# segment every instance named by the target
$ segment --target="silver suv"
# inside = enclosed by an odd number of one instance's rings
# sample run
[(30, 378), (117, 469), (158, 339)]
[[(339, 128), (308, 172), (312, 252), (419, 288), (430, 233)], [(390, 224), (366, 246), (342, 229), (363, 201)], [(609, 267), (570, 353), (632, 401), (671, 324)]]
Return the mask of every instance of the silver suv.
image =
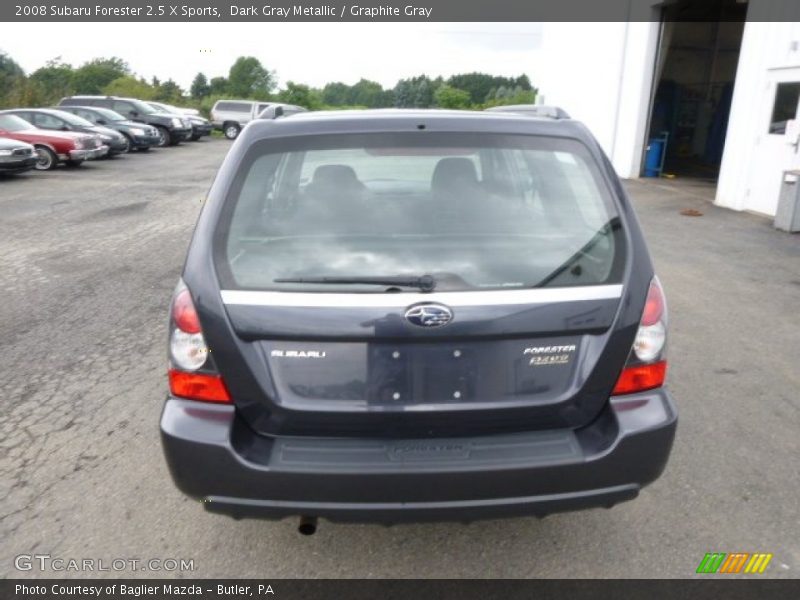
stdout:
[(273, 110), (277, 107), (283, 107), (283, 114), (288, 114), (305, 111), (302, 107), (285, 104), (268, 102), (261, 102), (249, 100), (218, 100), (211, 110), (211, 120), (214, 128), (223, 131), (225, 137), (232, 140), (236, 138), (244, 125), (257, 118), (264, 112), (268, 110)]

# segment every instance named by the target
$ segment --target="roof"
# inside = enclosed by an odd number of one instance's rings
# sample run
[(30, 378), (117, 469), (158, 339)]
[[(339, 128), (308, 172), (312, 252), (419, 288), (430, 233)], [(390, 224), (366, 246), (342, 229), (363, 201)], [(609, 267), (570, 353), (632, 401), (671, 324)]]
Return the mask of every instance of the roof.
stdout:
[(303, 112), (276, 119), (252, 121), (241, 134), (251, 141), (261, 138), (320, 134), (419, 131), (423, 130), (447, 132), (471, 132), (507, 134), (522, 133), (586, 139), (589, 134), (583, 125), (571, 119), (556, 119), (526, 115), (512, 112), (498, 112), (433, 109), (370, 109), (364, 110), (321, 111)]

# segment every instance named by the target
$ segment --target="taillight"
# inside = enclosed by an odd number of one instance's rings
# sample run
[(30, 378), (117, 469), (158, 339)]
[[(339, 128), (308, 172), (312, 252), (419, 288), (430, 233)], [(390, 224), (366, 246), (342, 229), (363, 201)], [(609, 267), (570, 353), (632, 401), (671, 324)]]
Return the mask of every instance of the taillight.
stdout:
[(170, 332), (169, 355), (170, 360), (169, 381), (171, 393), (175, 396), (196, 400), (216, 402), (232, 402), (223, 380), (217, 373), (204, 338), (198, 314), (193, 303), (190, 292), (181, 279), (176, 289), (172, 302), (170, 314)]
[(653, 364), (643, 365), (626, 366), (623, 370), (614, 388), (613, 395), (617, 395), (628, 394), (660, 387), (664, 384), (667, 364), (665, 360)]
[(193, 304), (189, 290), (185, 287), (174, 296), (172, 307), (172, 315), (176, 325), (183, 331), (190, 334), (199, 333), (201, 329), (199, 318)]
[(645, 305), (631, 353), (625, 366), (619, 377), (612, 394), (617, 395), (628, 394), (648, 390), (662, 386), (665, 380), (667, 364), (665, 358), (667, 323), (667, 311), (665, 298), (659, 281), (655, 276), (650, 284)]
[(196, 400), (225, 403), (230, 403), (231, 399), (224, 382), (220, 376), (201, 373), (187, 373), (170, 368), (169, 375), (170, 392), (175, 396)]

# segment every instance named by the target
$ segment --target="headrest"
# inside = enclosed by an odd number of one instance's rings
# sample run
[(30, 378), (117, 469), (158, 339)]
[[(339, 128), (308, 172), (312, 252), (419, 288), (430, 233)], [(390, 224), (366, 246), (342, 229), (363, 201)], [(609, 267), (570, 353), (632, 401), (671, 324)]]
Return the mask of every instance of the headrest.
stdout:
[(477, 172), (473, 161), (467, 158), (459, 157), (450, 157), (439, 160), (434, 170), (431, 183), (431, 188), (433, 192), (440, 192), (457, 190), (476, 186), (478, 182)]

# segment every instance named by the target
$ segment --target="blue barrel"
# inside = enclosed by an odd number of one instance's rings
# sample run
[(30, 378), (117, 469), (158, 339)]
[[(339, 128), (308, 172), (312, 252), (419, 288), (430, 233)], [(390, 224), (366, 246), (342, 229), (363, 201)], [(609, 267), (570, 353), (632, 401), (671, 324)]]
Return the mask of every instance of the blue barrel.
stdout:
[(644, 173), (645, 177), (659, 177), (661, 170), (662, 157), (665, 143), (665, 139), (661, 138), (655, 138), (651, 139), (647, 148)]

